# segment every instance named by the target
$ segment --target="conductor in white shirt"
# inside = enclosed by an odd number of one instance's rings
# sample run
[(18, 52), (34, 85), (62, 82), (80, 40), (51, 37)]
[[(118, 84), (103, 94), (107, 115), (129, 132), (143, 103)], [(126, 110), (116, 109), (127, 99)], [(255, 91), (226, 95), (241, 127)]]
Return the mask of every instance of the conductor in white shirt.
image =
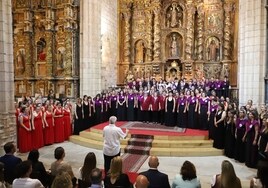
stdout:
[(120, 138), (125, 139), (128, 133), (128, 129), (126, 129), (126, 133), (123, 132), (121, 128), (117, 127), (115, 124), (117, 120), (118, 119), (114, 116), (111, 116), (109, 119), (109, 125), (105, 126), (103, 130), (104, 144), (103, 148), (104, 160), (104, 165), (105, 173), (106, 175), (110, 168), (110, 165), (111, 161), (114, 157), (119, 156), (120, 156)]

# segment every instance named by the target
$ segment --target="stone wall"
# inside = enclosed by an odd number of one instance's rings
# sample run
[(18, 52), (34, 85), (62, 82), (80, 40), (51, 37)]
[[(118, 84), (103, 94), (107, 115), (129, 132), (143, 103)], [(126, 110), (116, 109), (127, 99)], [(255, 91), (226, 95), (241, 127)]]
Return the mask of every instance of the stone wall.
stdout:
[(254, 0), (240, 0), (239, 21), (239, 60), (238, 58), (239, 66), (238, 80), (239, 94), (239, 101), (240, 105), (245, 105), (248, 99), (252, 99), (254, 104), (257, 106), (264, 103), (264, 86), (265, 66), (265, 62), (266, 54), (265, 56), (266, 40), (266, 19), (265, 0), (258, 1)]
[[(16, 141), (16, 128), (14, 112), (14, 79), (13, 56), (13, 50), (12, 27), (12, 17), (11, 0), (6, 0), (4, 1), (0, 1), (0, 60), (0, 117), (0, 146), (2, 147), (5, 142), (10, 141)], [(0, 155), (4, 152), (0, 149)]]
[(80, 5), (80, 72), (80, 96), (86, 95), (94, 96), (102, 90), (112, 85), (116, 85), (116, 80), (117, 72), (116, 74), (117, 52), (117, 0), (105, 0), (101, 1), (97, 0), (84, 1), (80, 0)]

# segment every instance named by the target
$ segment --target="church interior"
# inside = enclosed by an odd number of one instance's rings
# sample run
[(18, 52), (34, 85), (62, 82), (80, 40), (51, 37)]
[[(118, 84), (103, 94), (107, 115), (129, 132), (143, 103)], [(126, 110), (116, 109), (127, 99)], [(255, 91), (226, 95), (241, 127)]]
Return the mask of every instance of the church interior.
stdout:
[[(267, 70), (267, 6), (265, 0), (120, 0), (2, 0), (0, 4), (0, 139), (0, 156), (4, 154), (3, 147), (4, 143), (17, 140), (17, 132), (14, 102), (24, 96), (48, 96), (51, 90), (55, 93), (56, 98), (68, 98), (73, 100), (84, 95), (94, 96), (104, 90), (115, 87), (121, 87), (131, 81), (144, 78), (169, 81), (184, 79), (188, 80), (195, 79), (213, 78), (221, 80), (228, 76), (230, 83), (230, 97), (237, 99), (239, 106), (245, 105), (250, 98), (256, 107), (266, 104), (268, 99)], [(203, 187), (210, 187), (210, 182), (212, 175), (220, 172), (221, 161), (229, 158), (221, 155), (210, 157), (160, 157), (160, 170), (169, 174), (170, 183), (179, 171), (179, 164), (186, 160), (191, 160), (195, 165)], [(40, 149), (40, 157), (48, 168), (50, 163), (54, 161), (53, 152), (57, 145), (65, 147), (67, 159), (73, 165), (73, 171), (77, 171), (82, 164), (82, 160), (88, 151), (94, 151), (98, 157), (97, 166), (103, 168), (102, 151), (77, 145), (66, 140), (64, 143), (51, 145)], [(256, 174), (256, 169), (251, 169), (231, 159), (243, 187), (249, 187), (249, 182)], [(147, 160), (141, 167), (139, 172), (148, 169)], [(27, 154), (18, 154), (21, 158), (26, 159)], [(79, 155), (84, 156), (80, 159), (76, 159)]]

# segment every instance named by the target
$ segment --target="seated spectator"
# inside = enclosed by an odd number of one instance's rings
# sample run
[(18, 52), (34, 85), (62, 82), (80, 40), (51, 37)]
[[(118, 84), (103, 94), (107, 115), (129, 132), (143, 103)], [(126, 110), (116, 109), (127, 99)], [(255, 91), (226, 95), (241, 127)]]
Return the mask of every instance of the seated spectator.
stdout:
[(252, 179), (250, 182), (250, 188), (267, 188), (268, 186), (268, 161), (259, 161), (257, 166), (258, 168), (257, 173), (257, 177)]
[(76, 178), (74, 176), (74, 172), (73, 174), (72, 168), (69, 164), (64, 161), (65, 153), (64, 149), (61, 147), (57, 147), (54, 152), (54, 156), (56, 160), (56, 161), (51, 164), (51, 175), (55, 177), (58, 173), (63, 172), (68, 172), (71, 177), (72, 181), (73, 181), (73, 185), (77, 184), (76, 183)]
[(168, 175), (161, 172), (157, 169), (159, 165), (159, 161), (157, 157), (156, 156), (152, 156), (149, 158), (149, 162), (148, 164), (150, 168), (149, 170), (141, 173), (139, 174), (146, 176), (149, 182), (150, 183), (149, 188), (170, 188), (169, 180), (168, 179)]
[(48, 185), (49, 181), (49, 176), (43, 164), (43, 163), (38, 160), (39, 158), (39, 151), (35, 149), (31, 151), (30, 152), (28, 156), (28, 160), (31, 161), (32, 165), (32, 173), (30, 175), (31, 178), (40, 180), (43, 185), (46, 186)]
[(236, 175), (233, 165), (229, 161), (225, 160), (222, 162), (221, 169), (221, 174), (215, 175), (213, 177), (211, 187), (214, 188), (242, 188), (240, 180)]
[(94, 168), (91, 172), (90, 177), (91, 181), (92, 185), (91, 183), (91, 188), (102, 188), (102, 171), (100, 169), (96, 168)]
[(201, 188), (200, 180), (197, 178), (195, 166), (190, 162), (189, 161), (185, 161), (182, 166), (180, 172), (180, 174), (176, 175), (174, 181), (173, 179), (172, 188)]
[(62, 172), (58, 173), (58, 174), (53, 181), (52, 186), (51, 184), (51, 188), (72, 188), (73, 186), (72, 180), (71, 177), (68, 172)]
[(23, 161), (17, 166), (17, 170), (18, 172), (19, 178), (17, 178), (13, 181), (12, 186), (14, 188), (44, 188), (44, 187), (41, 182), (37, 179), (32, 179), (31, 180), (30, 175), (32, 172), (32, 165), (30, 161)]
[(92, 170), (96, 168), (96, 157), (94, 153), (93, 152), (89, 152), (85, 158), (83, 166), (79, 169), (79, 174), (78, 182), (79, 188), (87, 188), (91, 185), (91, 181), (90, 176)]
[(4, 180), (4, 163), (0, 162), (0, 188), (6, 188), (6, 184)]
[(15, 151), (16, 153), (16, 148), (14, 144), (14, 142), (9, 142), (4, 145), (4, 149), (6, 154), (4, 156), (0, 157), (0, 162), (4, 163), (5, 168), (4, 169), (4, 178), (5, 182), (11, 185), (16, 176), (15, 175), (15, 169), (18, 164), (22, 162), (22, 160), (14, 155)]
[(149, 184), (149, 182), (146, 176), (142, 175), (140, 175), (136, 178), (136, 182), (135, 187), (138, 188), (148, 188)]
[(110, 169), (107, 176), (105, 177), (104, 182), (104, 187), (107, 188), (112, 188), (121, 187), (128, 188), (132, 187), (132, 184), (130, 183), (129, 178), (127, 174), (122, 173), (122, 158), (119, 156), (115, 157), (114, 157), (111, 162)]

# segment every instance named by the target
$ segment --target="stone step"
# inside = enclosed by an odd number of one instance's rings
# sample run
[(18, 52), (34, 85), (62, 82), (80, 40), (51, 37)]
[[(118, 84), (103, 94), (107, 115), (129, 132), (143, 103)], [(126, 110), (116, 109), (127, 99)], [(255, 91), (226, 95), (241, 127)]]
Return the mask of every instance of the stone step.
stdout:
[(152, 145), (152, 147), (167, 148), (182, 148), (203, 147), (212, 147), (213, 143), (213, 141), (211, 140), (153, 140)]
[(143, 146), (147, 146), (152, 147), (152, 143), (153, 139), (149, 139), (137, 138), (130, 138), (128, 141), (128, 145)]
[(133, 154), (144, 155), (149, 155), (150, 153), (150, 151), (151, 147), (135, 146), (129, 145), (125, 147), (124, 150), (125, 153)]
[(190, 156), (188, 157), (200, 156), (222, 156), (223, 154), (223, 150), (219, 150), (214, 148), (199, 148), (201, 147), (195, 148), (162, 148), (152, 147), (150, 151), (150, 155), (163, 156), (172, 156), (185, 157)]

